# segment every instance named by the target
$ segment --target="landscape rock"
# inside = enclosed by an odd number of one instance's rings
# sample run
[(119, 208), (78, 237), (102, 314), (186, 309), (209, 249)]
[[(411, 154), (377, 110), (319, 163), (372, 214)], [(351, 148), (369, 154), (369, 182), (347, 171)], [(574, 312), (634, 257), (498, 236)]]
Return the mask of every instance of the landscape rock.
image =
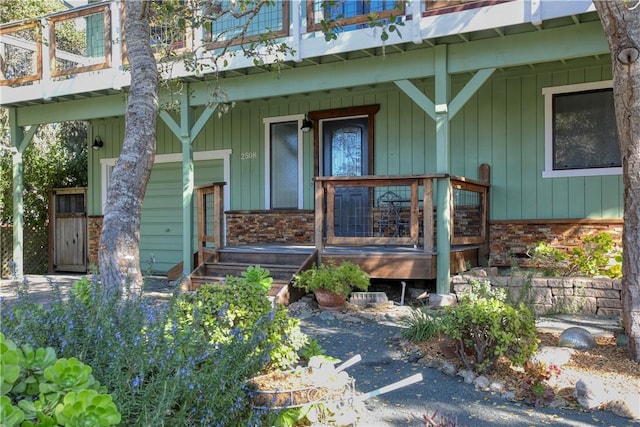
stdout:
[(562, 347), (540, 346), (537, 352), (534, 356), (530, 357), (533, 362), (541, 362), (547, 365), (551, 365), (553, 364), (560, 367), (568, 363), (572, 356), (576, 350), (572, 348)]
[(503, 393), (505, 390), (505, 384), (501, 382), (497, 381), (493, 382), (492, 382), (489, 387), (489, 391), (496, 393)]
[(459, 376), (463, 378), (464, 382), (468, 384), (472, 384), (476, 378), (476, 374), (472, 371), (467, 369), (463, 370), (461, 370), (456, 374)]
[(439, 370), (443, 373), (452, 376), (456, 375), (457, 371), (457, 369), (455, 365), (450, 362), (444, 360), (439, 368)]
[(484, 376), (478, 376), (474, 381), (473, 383), (475, 387), (476, 390), (486, 391), (490, 389), (489, 388), (491, 384), (489, 380)]
[(429, 308), (436, 309), (454, 305), (457, 303), (457, 299), (456, 294), (450, 293), (448, 294), (431, 294), (429, 297)]
[(429, 298), (429, 292), (422, 289), (412, 288), (408, 288), (407, 290), (410, 298), (416, 300), (421, 300)]
[(608, 410), (619, 416), (620, 416), (636, 420), (640, 420), (640, 395), (630, 393), (620, 394), (619, 398), (612, 400), (605, 405), (604, 409)]
[(510, 391), (506, 391), (500, 396), (506, 400), (513, 401), (517, 400), (516, 399), (516, 396), (514, 392)]
[(572, 327), (563, 331), (559, 338), (558, 345), (564, 347), (574, 348), (580, 350), (592, 349), (596, 344), (594, 336), (586, 329), (579, 327)]
[(588, 409), (594, 409), (599, 407), (610, 400), (616, 393), (608, 388), (604, 382), (599, 379), (591, 378), (589, 379), (580, 379), (576, 384), (573, 395), (580, 405)]

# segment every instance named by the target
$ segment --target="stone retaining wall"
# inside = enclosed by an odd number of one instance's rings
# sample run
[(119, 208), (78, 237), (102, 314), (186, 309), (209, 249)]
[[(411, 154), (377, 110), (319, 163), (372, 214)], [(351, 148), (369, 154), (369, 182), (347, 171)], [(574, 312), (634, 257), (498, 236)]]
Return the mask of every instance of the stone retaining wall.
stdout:
[[(474, 274), (465, 274), (452, 277), (452, 290), (457, 296), (469, 288), (469, 283), (473, 280), (489, 280), (492, 286), (504, 288), (515, 299), (522, 299), (527, 305), (532, 306), (536, 314), (563, 313), (577, 313), (610, 316), (622, 316), (621, 289), (621, 280), (605, 278), (578, 278), (562, 277), (554, 278), (538, 277), (534, 278), (520, 277), (485, 276)], [(526, 295), (521, 295), (524, 289), (528, 291)]]

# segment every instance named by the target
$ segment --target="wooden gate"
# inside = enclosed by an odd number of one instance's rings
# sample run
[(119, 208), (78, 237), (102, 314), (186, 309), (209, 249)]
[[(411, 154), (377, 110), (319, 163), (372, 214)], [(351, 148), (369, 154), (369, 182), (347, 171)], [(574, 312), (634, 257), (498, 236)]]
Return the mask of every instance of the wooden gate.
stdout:
[(50, 189), (49, 197), (49, 272), (87, 272), (87, 223), (86, 200), (86, 188)]

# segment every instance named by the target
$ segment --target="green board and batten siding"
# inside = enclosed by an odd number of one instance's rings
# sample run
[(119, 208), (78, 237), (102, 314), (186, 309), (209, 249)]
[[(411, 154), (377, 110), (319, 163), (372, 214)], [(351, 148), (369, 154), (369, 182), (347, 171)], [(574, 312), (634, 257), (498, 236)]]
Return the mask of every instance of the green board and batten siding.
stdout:
[[(152, 171), (151, 178), (147, 187), (142, 213), (140, 252), (143, 265), (153, 257), (153, 271), (166, 271), (181, 261), (182, 253), (182, 166), (181, 162), (156, 163)], [(194, 178), (196, 186), (214, 182), (224, 181), (223, 160), (200, 160), (194, 162)], [(194, 226), (194, 241), (197, 241), (197, 230)], [(194, 205), (194, 221), (198, 213)], [(194, 247), (194, 253), (198, 247)]]
[[(497, 70), (451, 121), (451, 174), (477, 178), (479, 164), (488, 163), (491, 167), (491, 220), (593, 218), (622, 218), (622, 198), (623, 184), (621, 176), (605, 176), (558, 178), (541, 178), (544, 167), (544, 103), (542, 88), (611, 79), (611, 67), (605, 58), (580, 60), (580, 66), (570, 66), (557, 63), (507, 70)], [(214, 114), (193, 143), (194, 152), (231, 149), (230, 168), (230, 208), (234, 210), (265, 209), (264, 129), (263, 118), (300, 114), (311, 111), (374, 104), (381, 105), (375, 119), (375, 174), (383, 175), (431, 173), (435, 171), (435, 123), (392, 83), (381, 85), (321, 92), (306, 92), (300, 95), (238, 102), (232, 110), (222, 115)], [(122, 119), (95, 121), (92, 125), (92, 135), (100, 135), (106, 146), (98, 152), (100, 156), (115, 157), (119, 148), (114, 142), (122, 139), (124, 125)], [(304, 208), (313, 209), (313, 149), (312, 132), (303, 136), (304, 164)], [(180, 153), (180, 143), (163, 123), (159, 121), (158, 154)], [(92, 165), (92, 215), (100, 213), (100, 169), (99, 160), (95, 156)], [(452, 77), (452, 96), (456, 95), (472, 75)], [(413, 82), (434, 100), (433, 78)], [(196, 177), (201, 166), (196, 161)], [(175, 179), (181, 180), (179, 172)]]

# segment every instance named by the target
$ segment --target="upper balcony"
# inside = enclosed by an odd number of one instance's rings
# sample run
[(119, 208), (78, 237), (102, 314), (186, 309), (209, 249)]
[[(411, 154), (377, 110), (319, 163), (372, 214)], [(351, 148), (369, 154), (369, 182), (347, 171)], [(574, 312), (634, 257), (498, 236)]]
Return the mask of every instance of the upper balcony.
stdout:
[[(226, 77), (269, 72), (277, 58), (284, 67), (295, 68), (360, 58), (395, 54), (417, 49), (425, 49), (440, 44), (465, 43), (470, 41), (535, 31), (558, 26), (573, 25), (598, 20), (591, 1), (505, 0), (414, 0), (403, 2), (387, 0), (339, 0), (332, 7), (322, 0), (281, 1), (265, 6), (251, 22), (230, 18), (217, 21), (213, 28), (192, 28), (176, 33), (167, 23), (152, 26), (152, 45), (158, 54), (159, 62), (172, 63), (171, 70), (167, 77), (186, 80)], [(0, 25), (0, 104), (4, 106), (19, 106), (61, 99), (82, 98), (117, 92), (130, 84), (123, 38), (123, 1), (109, 0), (48, 15), (36, 20)], [(263, 49), (258, 56), (247, 57), (238, 52), (244, 44), (251, 43), (264, 36), (268, 27), (270, 38), (291, 48), (285, 52)], [(322, 23), (334, 18), (339, 24), (335, 39), (326, 41)], [(402, 21), (400, 32), (389, 32), (387, 37), (381, 37), (385, 25), (394, 20)], [(200, 69), (188, 66), (183, 58), (188, 55), (196, 59)], [(236, 29), (241, 25), (247, 28), (241, 42)], [(382, 27), (368, 25), (372, 16), (382, 23)]]

